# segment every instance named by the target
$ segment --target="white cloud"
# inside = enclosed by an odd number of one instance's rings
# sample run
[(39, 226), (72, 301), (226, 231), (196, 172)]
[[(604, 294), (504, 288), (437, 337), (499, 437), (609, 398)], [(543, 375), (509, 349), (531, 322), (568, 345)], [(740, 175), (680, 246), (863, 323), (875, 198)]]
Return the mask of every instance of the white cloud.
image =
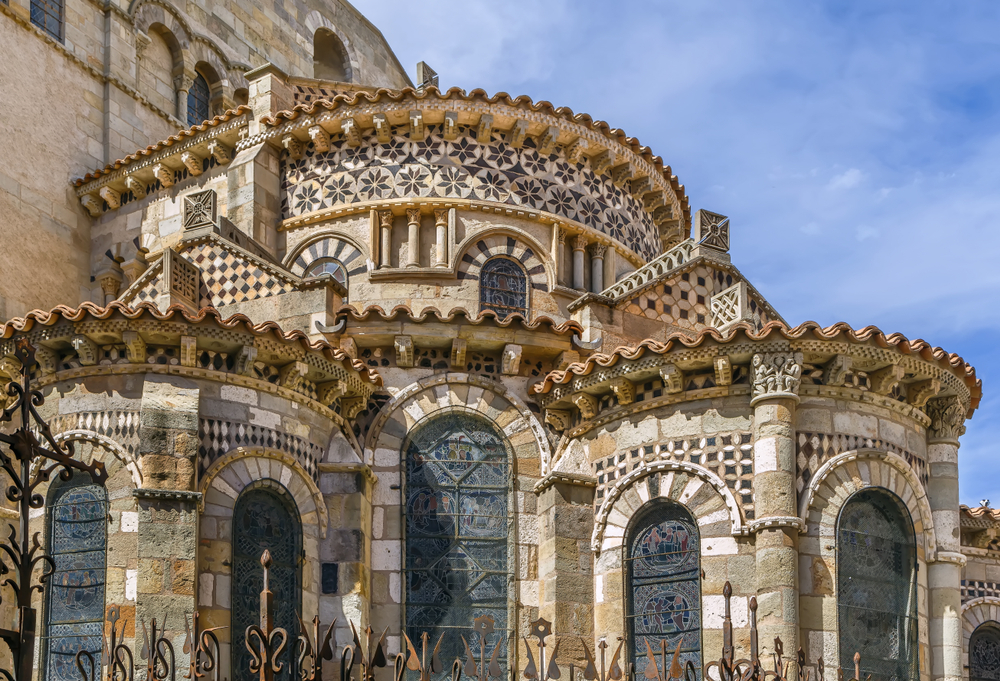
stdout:
[(857, 186), (864, 178), (864, 175), (858, 168), (851, 168), (846, 171), (832, 178), (826, 188), (833, 190), (844, 189), (849, 189)]

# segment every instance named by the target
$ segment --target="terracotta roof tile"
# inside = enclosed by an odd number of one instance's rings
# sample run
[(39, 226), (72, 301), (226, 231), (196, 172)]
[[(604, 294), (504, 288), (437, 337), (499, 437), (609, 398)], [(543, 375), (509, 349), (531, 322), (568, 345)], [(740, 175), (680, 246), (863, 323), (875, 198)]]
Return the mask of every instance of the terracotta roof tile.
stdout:
[(454, 322), (478, 325), (488, 321), (494, 321), (498, 326), (505, 327), (517, 324), (528, 330), (536, 330), (543, 326), (553, 333), (560, 335), (583, 332), (583, 326), (572, 320), (559, 323), (546, 316), (536, 317), (529, 321), (519, 314), (512, 314), (501, 320), (493, 310), (485, 310), (476, 315), (472, 315), (466, 310), (457, 307), (445, 314), (435, 308), (426, 308), (415, 315), (407, 305), (398, 305), (387, 312), (379, 305), (371, 305), (360, 311), (349, 305), (343, 305), (337, 314), (346, 314), (356, 321), (364, 321), (376, 315), (383, 321), (391, 321), (403, 315), (413, 322), (435, 322), (450, 323)]
[(241, 314), (235, 314), (224, 318), (216, 308), (204, 307), (195, 314), (180, 305), (172, 305), (164, 314), (149, 302), (130, 306), (115, 301), (104, 307), (85, 301), (78, 308), (58, 306), (49, 311), (33, 310), (22, 318), (16, 318), (0, 325), (0, 339), (10, 338), (18, 333), (30, 331), (35, 325), (52, 326), (61, 320), (76, 322), (86, 319), (105, 320), (117, 314), (129, 319), (151, 318), (160, 321), (176, 320), (194, 324), (209, 320), (224, 329), (239, 329), (256, 336), (272, 336), (282, 342), (299, 345), (304, 349), (324, 353), (330, 360), (342, 362), (357, 371), (363, 380), (378, 386), (382, 386), (382, 378), (377, 372), (370, 370), (364, 362), (352, 359), (342, 350), (323, 340), (310, 342), (308, 336), (299, 330), (284, 332), (277, 323), (270, 321), (254, 324), (250, 318)]
[(1000, 521), (1000, 509), (996, 509), (982, 506), (973, 508), (964, 505), (960, 505), (960, 510), (962, 514), (972, 518), (981, 519), (979, 518), (996, 521)]

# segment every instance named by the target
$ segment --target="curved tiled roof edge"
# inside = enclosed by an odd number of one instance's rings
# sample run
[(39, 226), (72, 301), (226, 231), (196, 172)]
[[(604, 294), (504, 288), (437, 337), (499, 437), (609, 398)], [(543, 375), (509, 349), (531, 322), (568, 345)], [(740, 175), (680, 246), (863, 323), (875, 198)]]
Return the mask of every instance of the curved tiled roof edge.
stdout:
[(695, 336), (685, 332), (674, 332), (663, 341), (648, 339), (633, 347), (619, 347), (609, 354), (603, 353), (594, 354), (585, 361), (573, 364), (563, 371), (552, 371), (530, 389), (532, 394), (544, 394), (554, 386), (568, 383), (574, 376), (587, 375), (598, 366), (606, 368), (615, 364), (620, 358), (637, 359), (647, 350), (657, 354), (665, 354), (675, 347), (696, 348), (709, 339), (721, 344), (730, 343), (741, 334), (751, 341), (764, 341), (776, 335), (788, 340), (798, 340), (810, 333), (819, 340), (831, 340), (844, 333), (853, 342), (872, 341), (884, 348), (892, 347), (905, 354), (917, 354), (927, 361), (936, 363), (963, 378), (972, 395), (972, 408), (976, 407), (981, 396), (981, 380), (976, 377), (975, 369), (958, 355), (933, 346), (920, 339), (910, 340), (898, 332), (886, 336), (879, 328), (869, 325), (857, 331), (843, 321), (824, 328), (816, 322), (809, 321), (792, 328), (778, 321), (771, 321), (758, 332), (748, 323), (740, 322), (724, 332), (708, 327)]
[(1000, 521), (1000, 509), (996, 509), (986, 506), (974, 507), (974, 508), (964, 505), (960, 505), (960, 512), (972, 518), (985, 518), (996, 521)]
[(141, 150), (108, 164), (102, 169), (98, 169), (88, 173), (84, 177), (73, 180), (72, 185), (79, 188), (86, 183), (126, 166), (143, 157), (154, 153), (221, 124), (252, 111), (251, 107), (244, 105), (240, 105), (208, 120), (180, 131), (163, 140), (154, 143)]
[(378, 315), (382, 321), (390, 321), (401, 315), (407, 316), (410, 321), (421, 323), (426, 321), (448, 323), (453, 322), (456, 317), (466, 317), (466, 323), (477, 325), (492, 319), (498, 326), (505, 327), (518, 323), (528, 330), (535, 330), (542, 326), (548, 326), (553, 333), (560, 335), (571, 333), (582, 333), (584, 329), (580, 323), (570, 320), (559, 323), (545, 315), (529, 320), (519, 314), (511, 314), (502, 319), (493, 310), (485, 310), (476, 315), (470, 314), (466, 309), (454, 308), (446, 314), (435, 308), (426, 308), (416, 315), (407, 305), (399, 304), (387, 312), (380, 305), (370, 305), (359, 311), (351, 305), (344, 305), (338, 310), (337, 315), (346, 314), (356, 321), (364, 321), (374, 314)]
[(332, 360), (342, 362), (357, 371), (362, 379), (377, 386), (382, 386), (382, 378), (377, 372), (370, 370), (363, 361), (351, 359), (347, 353), (323, 340), (310, 342), (308, 336), (299, 330), (285, 331), (275, 322), (269, 321), (254, 324), (250, 318), (242, 314), (234, 314), (225, 318), (216, 308), (204, 307), (194, 314), (181, 305), (172, 305), (162, 314), (152, 303), (146, 302), (131, 306), (115, 301), (104, 307), (86, 301), (77, 308), (61, 305), (48, 311), (34, 310), (19, 318), (14, 318), (0, 325), (0, 339), (10, 338), (16, 334), (31, 331), (35, 324), (49, 326), (61, 320), (76, 322), (88, 317), (97, 320), (106, 320), (117, 314), (132, 320), (148, 316), (158, 321), (182, 320), (193, 325), (209, 319), (223, 329), (232, 329), (239, 327), (255, 336), (264, 336), (271, 334), (281, 342), (299, 345), (304, 349), (328, 354)]
[(569, 107), (556, 107), (546, 100), (535, 102), (526, 95), (511, 97), (508, 93), (499, 92), (492, 96), (479, 87), (467, 93), (461, 88), (453, 87), (444, 92), (433, 86), (420, 89), (408, 88), (397, 90), (384, 88), (337, 95), (329, 100), (321, 99), (261, 118), (261, 123), (273, 127), (302, 115), (312, 115), (322, 109), (333, 110), (341, 106), (352, 106), (362, 103), (376, 103), (384, 98), (396, 102), (409, 98), (416, 100), (426, 99), (433, 96), (440, 100), (482, 101), (487, 104), (500, 103), (519, 108), (525, 107), (534, 112), (541, 112), (585, 126), (626, 147), (658, 169), (674, 191), (683, 210), (686, 227), (691, 228), (691, 209), (684, 188), (670, 167), (664, 163), (662, 157), (654, 155), (650, 148), (641, 144), (637, 138), (627, 136), (625, 132), (617, 128), (613, 128), (606, 122), (594, 119), (587, 113), (574, 113)]

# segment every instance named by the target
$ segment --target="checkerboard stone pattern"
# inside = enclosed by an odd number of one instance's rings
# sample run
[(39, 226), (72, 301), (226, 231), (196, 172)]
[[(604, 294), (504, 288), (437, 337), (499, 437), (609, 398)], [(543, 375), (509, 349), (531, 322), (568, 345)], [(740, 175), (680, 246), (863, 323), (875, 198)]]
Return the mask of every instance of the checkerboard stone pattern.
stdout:
[(110, 411), (84, 412), (68, 414), (60, 414), (54, 417), (49, 421), (50, 429), (54, 435), (73, 430), (84, 430), (93, 432), (106, 437), (121, 445), (129, 454), (135, 456), (138, 450), (139, 440), (139, 411)]
[(1000, 583), (987, 581), (969, 580), (963, 579), (961, 583), (961, 599), (963, 603), (976, 598), (987, 597), (1000, 598)]
[(318, 464), (323, 454), (323, 450), (321, 446), (303, 439), (271, 428), (240, 422), (235, 422), (216, 419), (199, 419), (199, 464), (200, 474), (206, 473), (214, 461), (240, 446), (247, 447), (260, 447), (282, 451), (296, 458), (310, 476), (318, 482)]
[(926, 460), (885, 440), (852, 435), (799, 432), (796, 439), (797, 481), (797, 492), (802, 493), (815, 473), (826, 461), (843, 452), (861, 449), (872, 449), (897, 454), (908, 462), (924, 485), (929, 482), (929, 473)]

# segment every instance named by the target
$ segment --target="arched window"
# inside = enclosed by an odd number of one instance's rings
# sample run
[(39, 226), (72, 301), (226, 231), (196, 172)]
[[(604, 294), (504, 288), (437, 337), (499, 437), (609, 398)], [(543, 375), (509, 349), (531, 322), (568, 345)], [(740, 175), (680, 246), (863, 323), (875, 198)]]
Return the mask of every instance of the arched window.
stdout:
[(527, 318), (527, 277), (520, 265), (506, 257), (496, 257), (489, 260), (483, 265), (480, 275), (480, 310), (492, 310), (502, 319), (511, 314), (519, 314)]
[(1000, 681), (1000, 624), (991, 621), (982, 624), (972, 634), (969, 645), (970, 681)]
[(917, 649), (916, 554), (913, 527), (908, 512), (896, 496), (884, 489), (868, 488), (853, 495), (843, 507), (838, 522), (838, 602), (840, 666), (844, 669), (854, 669), (853, 656), (860, 652), (862, 675), (871, 674), (873, 681), (915, 681), (917, 677)]
[(329, 29), (321, 28), (314, 34), (314, 78), (324, 80), (343, 82), (351, 82), (350, 64), (346, 49), (340, 39)]
[(493, 616), (495, 632), (486, 638), (488, 657), (499, 644), (498, 662), (507, 669), (508, 603), (508, 537), (512, 534), (508, 512), (510, 476), (508, 446), (505, 438), (493, 424), (478, 416), (462, 412), (449, 412), (418, 426), (405, 446), (405, 493), (405, 629), (413, 642), (425, 631), (430, 632), (432, 644), (444, 633), (440, 658), (449, 660), (466, 655), (460, 634), (478, 651), (479, 637), (471, 631), (474, 617)]
[(343, 284), (346, 288), (348, 285), (348, 276), (345, 268), (339, 260), (332, 258), (321, 258), (311, 263), (303, 276), (308, 277), (319, 276), (325, 274), (331, 275), (335, 280)]
[(691, 660), (700, 678), (701, 662), (700, 552), (698, 528), (690, 513), (680, 504), (661, 500), (651, 505), (634, 519), (626, 546), (627, 594), (627, 623), (630, 658), (635, 665), (636, 679), (641, 677), (647, 666), (647, 642), (659, 661), (662, 640), (666, 642), (668, 655), (672, 655), (679, 642), (681, 646), (681, 665)]
[(245, 645), (245, 631), (248, 626), (260, 623), (260, 595), (263, 584), (263, 571), (260, 560), (265, 549), (270, 551), (272, 562), (270, 569), (270, 589), (274, 595), (274, 625), (288, 631), (290, 643), (283, 655), (284, 669), (275, 678), (285, 681), (295, 679), (294, 640), (299, 630), (298, 619), (301, 612), (301, 582), (302, 538), (301, 525), (294, 501), (286, 489), (274, 481), (263, 480), (245, 489), (237, 499), (233, 516), (231, 603), (232, 635), (232, 668), (230, 679), (248, 675), (251, 657)]
[(31, 22), (57, 40), (62, 42), (63, 20), (63, 0), (30, 0), (30, 18)]
[(50, 681), (77, 681), (79, 677), (75, 662), (76, 652), (82, 649), (91, 652), (100, 666), (104, 623), (107, 521), (107, 499), (105, 490), (84, 473), (76, 472), (68, 482), (57, 479), (50, 490), (48, 516), (48, 552), (55, 564), (55, 571), (48, 580), (46, 614), (46, 678)]
[(209, 104), (211, 97), (209, 85), (204, 76), (198, 72), (188, 93), (188, 108), (187, 117), (189, 126), (200, 124), (209, 119)]

